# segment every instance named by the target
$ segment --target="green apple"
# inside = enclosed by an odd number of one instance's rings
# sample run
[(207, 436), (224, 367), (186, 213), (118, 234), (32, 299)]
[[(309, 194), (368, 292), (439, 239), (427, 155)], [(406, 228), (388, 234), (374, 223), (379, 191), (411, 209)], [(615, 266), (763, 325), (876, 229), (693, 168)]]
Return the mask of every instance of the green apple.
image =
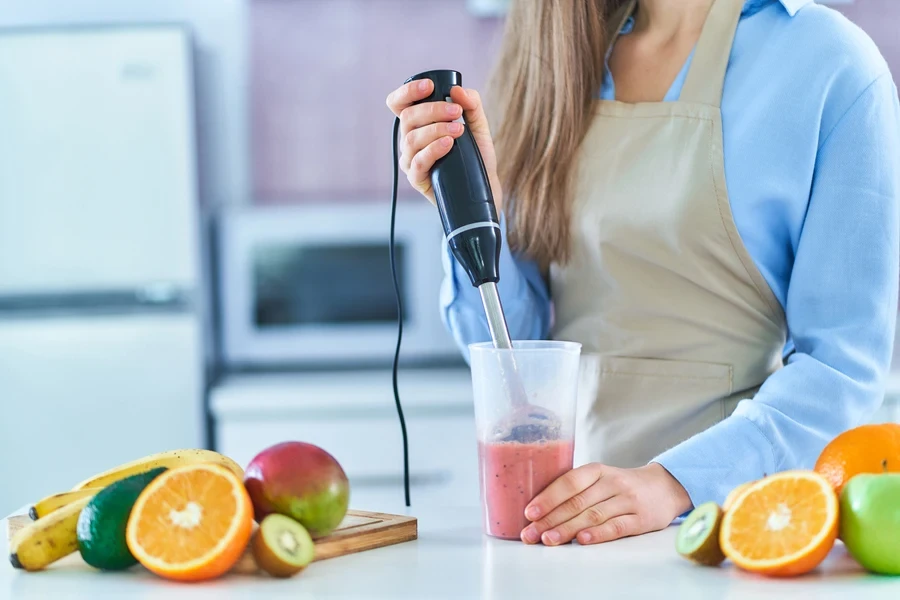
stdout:
[(840, 501), (840, 529), (841, 537), (850, 554), (865, 568), (871, 572), (892, 575), (900, 575), (900, 472), (879, 474), (862, 474), (852, 477), (842, 490)]

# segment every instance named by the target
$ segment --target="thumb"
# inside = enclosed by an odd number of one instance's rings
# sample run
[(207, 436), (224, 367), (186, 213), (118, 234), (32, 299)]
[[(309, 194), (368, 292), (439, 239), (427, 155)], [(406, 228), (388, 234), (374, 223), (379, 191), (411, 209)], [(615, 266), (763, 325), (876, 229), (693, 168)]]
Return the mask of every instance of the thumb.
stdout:
[(481, 134), (490, 135), (488, 123), (481, 98), (478, 92), (473, 89), (466, 89), (456, 86), (451, 89), (450, 95), (452, 100), (463, 108), (466, 121), (468, 125), (474, 134)]

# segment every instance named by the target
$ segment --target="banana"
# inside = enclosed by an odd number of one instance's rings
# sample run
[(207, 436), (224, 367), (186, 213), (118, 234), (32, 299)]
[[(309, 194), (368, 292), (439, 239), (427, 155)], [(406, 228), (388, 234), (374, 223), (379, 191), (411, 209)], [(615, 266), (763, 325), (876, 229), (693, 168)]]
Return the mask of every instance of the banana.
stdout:
[(245, 472), (233, 459), (213, 451), (204, 449), (179, 449), (151, 455), (119, 466), (94, 476), (76, 485), (72, 491), (76, 491), (88, 488), (105, 487), (126, 477), (160, 467), (172, 468), (192, 464), (211, 463), (220, 465), (235, 473), (242, 480)]
[(32, 520), (37, 520), (47, 516), (51, 513), (70, 504), (75, 501), (85, 497), (91, 497), (95, 495), (103, 488), (97, 487), (91, 487), (78, 490), (55, 494), (42, 499), (34, 504), (29, 511), (29, 515)]
[(40, 570), (54, 562), (78, 550), (76, 528), (79, 516), (82, 510), (94, 496), (90, 495), (79, 499), (55, 511), (51, 514), (29, 524), (14, 535), (9, 544), (10, 561), (14, 568), (30, 571)]

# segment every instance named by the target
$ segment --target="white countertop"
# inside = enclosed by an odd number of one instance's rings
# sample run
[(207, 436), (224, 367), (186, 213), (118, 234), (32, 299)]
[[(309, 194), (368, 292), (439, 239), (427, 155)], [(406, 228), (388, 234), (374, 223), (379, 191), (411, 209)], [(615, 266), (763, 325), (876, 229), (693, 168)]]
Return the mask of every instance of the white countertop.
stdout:
[(599, 546), (581, 547), (576, 544), (552, 548), (491, 539), (481, 535), (479, 509), (427, 509), (421, 506), (411, 512), (419, 517), (419, 540), (315, 563), (294, 579), (279, 580), (258, 576), (230, 576), (204, 584), (181, 584), (166, 582), (137, 567), (123, 573), (99, 573), (76, 561), (62, 562), (41, 573), (18, 572), (7, 564), (0, 565), (0, 598), (20, 600), (128, 598), (140, 599), (163, 598), (167, 600), (289, 598), (299, 600), (327, 598), (416, 599), (539, 599), (696, 598), (734, 599), (795, 596), (818, 599), (895, 599), (900, 597), (900, 580), (866, 575), (838, 544), (816, 574), (790, 580), (772, 580), (749, 575), (730, 567), (716, 569), (697, 567), (680, 558), (674, 551), (675, 527), (661, 532)]

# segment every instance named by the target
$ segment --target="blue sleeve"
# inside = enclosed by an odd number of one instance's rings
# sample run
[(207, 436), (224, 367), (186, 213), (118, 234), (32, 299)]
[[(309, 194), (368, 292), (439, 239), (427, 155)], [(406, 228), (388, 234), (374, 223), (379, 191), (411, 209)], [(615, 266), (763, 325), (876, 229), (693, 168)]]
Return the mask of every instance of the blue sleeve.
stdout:
[[(551, 305), (548, 288), (537, 264), (533, 261), (518, 254), (512, 253), (507, 243), (505, 218), (501, 216), (502, 244), (499, 268), (498, 292), (503, 306), (511, 338), (515, 340), (546, 339), (550, 326)], [(443, 262), (445, 277), (442, 285), (440, 301), (443, 320), (456, 341), (464, 357), (468, 360), (468, 344), (489, 341), (491, 339), (479, 292), (472, 284), (468, 276), (450, 252), (445, 240), (443, 244)]]
[(656, 458), (686, 489), (695, 505), (707, 501), (723, 502), (726, 495), (740, 483), (783, 470), (812, 468), (824, 445), (840, 432), (868, 421), (881, 404), (891, 361), (897, 314), (900, 241), (898, 203), (900, 196), (900, 111), (896, 87), (888, 74), (868, 85), (824, 139), (818, 150), (808, 210), (792, 268), (785, 312), (795, 350), (784, 367), (769, 377), (755, 397), (741, 402), (732, 416)]

